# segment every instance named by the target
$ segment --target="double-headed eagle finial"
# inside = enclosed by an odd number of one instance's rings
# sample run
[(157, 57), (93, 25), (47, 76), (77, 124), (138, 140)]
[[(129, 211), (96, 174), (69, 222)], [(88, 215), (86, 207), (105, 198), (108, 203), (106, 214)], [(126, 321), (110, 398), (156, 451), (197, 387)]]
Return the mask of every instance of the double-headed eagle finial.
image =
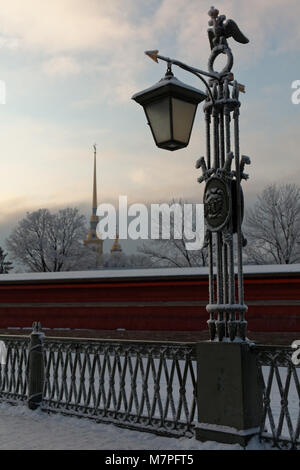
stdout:
[(212, 6), (208, 13), (211, 18), (208, 23), (211, 27), (208, 29), (208, 33), (210, 44), (212, 49), (217, 46), (222, 45), (229, 47), (228, 44), (227, 39), (231, 37), (240, 43), (245, 44), (249, 42), (246, 36), (242, 33), (237, 25), (233, 20), (229, 19), (224, 23), (226, 19), (225, 15), (219, 15), (219, 10), (218, 10)]

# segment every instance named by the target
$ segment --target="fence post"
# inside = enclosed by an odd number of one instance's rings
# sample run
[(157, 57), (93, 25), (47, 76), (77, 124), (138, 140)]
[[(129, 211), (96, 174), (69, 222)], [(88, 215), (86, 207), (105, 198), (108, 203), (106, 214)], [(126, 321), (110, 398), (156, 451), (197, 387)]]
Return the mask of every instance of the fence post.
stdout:
[(198, 422), (195, 429), (196, 439), (203, 441), (215, 441), (223, 443), (246, 445), (250, 438), (258, 434), (262, 416), (263, 406), (263, 392), (259, 378), (258, 368), (255, 353), (247, 342), (205, 342), (197, 344), (197, 388)]
[(42, 401), (43, 396), (44, 380), (44, 363), (43, 344), (42, 340), (44, 336), (41, 330), (41, 323), (37, 322), (33, 322), (33, 330), (30, 336), (29, 356), (28, 361), (29, 361), (28, 378), (28, 406), (32, 411), (39, 407)]

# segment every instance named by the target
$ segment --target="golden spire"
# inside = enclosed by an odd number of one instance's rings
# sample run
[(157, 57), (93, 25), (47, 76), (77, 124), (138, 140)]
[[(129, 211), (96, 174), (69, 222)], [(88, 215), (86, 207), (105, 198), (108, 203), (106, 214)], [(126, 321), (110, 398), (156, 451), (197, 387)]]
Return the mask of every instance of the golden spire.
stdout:
[(93, 180), (93, 185), (92, 208), (92, 214), (90, 218), (90, 229), (83, 243), (95, 251), (96, 255), (97, 266), (101, 266), (101, 258), (103, 251), (103, 241), (98, 236), (96, 231), (97, 225), (99, 221), (99, 217), (97, 215), (97, 189), (96, 166), (96, 143), (93, 147), (94, 151), (94, 157)]
[(93, 147), (94, 149), (94, 165), (93, 184), (93, 196), (92, 207), (93, 215), (96, 215), (97, 209), (97, 189), (96, 170), (96, 145), (95, 143)]
[(118, 233), (117, 233), (113, 244), (111, 249), (111, 253), (122, 252), (122, 249), (118, 241), (119, 240), (119, 236)]

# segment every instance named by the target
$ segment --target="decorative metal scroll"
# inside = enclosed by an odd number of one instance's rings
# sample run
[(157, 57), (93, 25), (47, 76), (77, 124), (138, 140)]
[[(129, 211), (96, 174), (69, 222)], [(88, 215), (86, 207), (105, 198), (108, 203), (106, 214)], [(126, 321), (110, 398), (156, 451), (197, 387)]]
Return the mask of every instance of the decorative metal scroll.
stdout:
[[(211, 340), (235, 340), (238, 336), (242, 341), (246, 340), (246, 327), (245, 314), (247, 307), (244, 302), (242, 255), (242, 247), (246, 245), (246, 241), (242, 233), (241, 227), (243, 216), (243, 195), (240, 180), (249, 178), (244, 172), (245, 165), (251, 163), (248, 156), (240, 156), (239, 133), (239, 92), (244, 91), (244, 87), (236, 82), (231, 71), (233, 64), (233, 56), (227, 40), (230, 36), (237, 41), (246, 44), (248, 40), (239, 29), (236, 23), (232, 20), (226, 20), (225, 15), (219, 15), (219, 11), (213, 7), (209, 12), (210, 17), (208, 34), (211, 47), (211, 53), (208, 64), (209, 72), (215, 76), (209, 82), (212, 98), (209, 94), (204, 106), (206, 124), (206, 157), (201, 157), (196, 164), (196, 168), (202, 168), (202, 176), (197, 179), (200, 183), (205, 182), (204, 199), (205, 220), (207, 231), (207, 240), (209, 252), (209, 303), (206, 310), (211, 314), (208, 322)], [(227, 58), (226, 66), (218, 73), (214, 68), (215, 59), (221, 54), (225, 54)], [(237, 282), (238, 288), (236, 293), (235, 282), (236, 276), (233, 265), (237, 259)], [(214, 279), (216, 270), (216, 284)]]

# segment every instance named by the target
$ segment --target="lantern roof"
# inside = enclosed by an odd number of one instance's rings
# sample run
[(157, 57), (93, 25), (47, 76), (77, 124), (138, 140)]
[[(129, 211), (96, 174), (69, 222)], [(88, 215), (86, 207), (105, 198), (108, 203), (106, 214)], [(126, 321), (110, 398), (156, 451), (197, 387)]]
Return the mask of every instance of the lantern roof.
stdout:
[(167, 74), (161, 80), (152, 86), (144, 90), (133, 95), (132, 98), (134, 100), (138, 103), (142, 105), (145, 103), (164, 95), (168, 94), (177, 97), (183, 98), (193, 103), (198, 103), (206, 99), (207, 95), (202, 91), (184, 83), (176, 78), (172, 73)]

